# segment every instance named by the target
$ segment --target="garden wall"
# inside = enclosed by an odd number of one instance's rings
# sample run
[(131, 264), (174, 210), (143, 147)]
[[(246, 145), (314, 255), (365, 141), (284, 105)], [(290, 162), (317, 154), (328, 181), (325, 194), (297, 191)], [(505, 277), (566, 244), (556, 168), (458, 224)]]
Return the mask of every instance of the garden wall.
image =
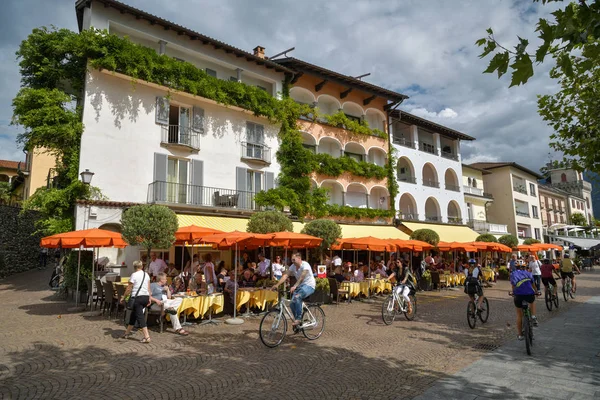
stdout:
[[(21, 209), (17, 207), (11, 206), (0, 205), (0, 278), (28, 270), (40, 266), (40, 249), (39, 244), (42, 235), (33, 233), (36, 231), (35, 222), (39, 217), (38, 212), (28, 212), (21, 215)], [(48, 256), (48, 263), (50, 263), (53, 252), (51, 249)]]

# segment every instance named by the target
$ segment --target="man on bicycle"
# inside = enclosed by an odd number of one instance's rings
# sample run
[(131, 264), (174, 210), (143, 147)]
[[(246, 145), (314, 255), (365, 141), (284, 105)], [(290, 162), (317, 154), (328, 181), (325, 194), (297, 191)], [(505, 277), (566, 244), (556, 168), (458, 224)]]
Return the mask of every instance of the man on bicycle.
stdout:
[(290, 268), (284, 272), (283, 277), (271, 288), (275, 289), (280, 285), (288, 280), (289, 275), (293, 274), (296, 279), (296, 283), (291, 287), (290, 292), (292, 296), (290, 307), (294, 315), (293, 327), (301, 325), (302, 313), (302, 303), (304, 299), (314, 293), (316, 284), (311, 267), (306, 261), (302, 261), (300, 253), (294, 253), (292, 256), (292, 264)]
[(557, 285), (555, 280), (553, 276), (554, 267), (549, 259), (544, 259), (542, 264), (540, 268), (541, 270), (541, 280), (547, 291), (549, 283), (553, 285), (553, 296), (557, 296)]
[(468, 294), (471, 300), (475, 301), (474, 295), (476, 294), (479, 296), (477, 306), (478, 311), (482, 311), (483, 295), (483, 290), (482, 286), (480, 282), (480, 275), (481, 277), (480, 269), (475, 259), (470, 259), (468, 263), (468, 269), (465, 269), (464, 271), (466, 278), (464, 292)]
[(404, 299), (407, 305), (407, 310), (408, 314), (412, 314), (412, 305), (409, 298), (410, 290), (414, 279), (409, 267), (406, 263), (402, 263), (400, 260), (396, 261), (397, 269), (393, 269), (391, 274), (388, 275), (388, 279), (396, 278), (397, 287), (393, 289), (395, 290), (404, 297)]
[(533, 323), (534, 326), (538, 326), (537, 316), (536, 318), (535, 298), (537, 294), (537, 289), (535, 286), (533, 275), (529, 272), (525, 270), (525, 263), (519, 260), (517, 267), (518, 269), (513, 272), (510, 277), (510, 280), (514, 297), (514, 304), (516, 308), (517, 318), (518, 341), (524, 339), (522, 332), (522, 319), (523, 317), (522, 306), (523, 300), (530, 304)]
[(580, 272), (579, 268), (573, 262), (570, 258), (569, 253), (565, 253), (563, 260), (560, 263), (560, 270), (563, 288), (565, 284), (565, 280), (567, 276), (571, 278), (572, 284), (572, 290), (574, 294), (576, 291), (576, 282), (575, 277), (573, 272), (573, 268), (575, 268), (579, 274)]

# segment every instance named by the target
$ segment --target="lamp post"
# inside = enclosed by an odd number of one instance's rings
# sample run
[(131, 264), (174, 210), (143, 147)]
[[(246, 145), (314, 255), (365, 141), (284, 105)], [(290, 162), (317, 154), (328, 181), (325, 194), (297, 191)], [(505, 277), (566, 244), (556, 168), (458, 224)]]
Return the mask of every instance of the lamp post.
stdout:
[[(89, 186), (93, 176), (95, 174), (87, 169), (80, 173), (82, 184)], [(77, 282), (76, 295), (76, 307), (69, 309), (69, 311), (80, 311), (86, 307), (79, 306), (79, 297), (81, 293), (79, 291), (79, 278)], [(86, 206), (87, 212), (86, 220), (84, 220), (84, 228), (86, 228), (86, 221), (89, 228), (89, 212), (90, 208), (89, 204)], [(78, 257), (78, 274), (79, 276), (79, 271), (81, 259), (81, 253), (84, 249), (80, 246)], [(94, 280), (94, 267), (92, 264), (92, 283)], [(98, 315), (95, 311), (92, 315)], [(94, 263), (94, 258), (92, 258), (92, 263)], [(94, 285), (95, 283), (91, 284)]]
[(90, 185), (92, 178), (94, 174), (93, 172), (89, 171), (89, 169), (86, 169), (86, 170), (80, 173), (81, 179), (84, 184), (89, 185)]

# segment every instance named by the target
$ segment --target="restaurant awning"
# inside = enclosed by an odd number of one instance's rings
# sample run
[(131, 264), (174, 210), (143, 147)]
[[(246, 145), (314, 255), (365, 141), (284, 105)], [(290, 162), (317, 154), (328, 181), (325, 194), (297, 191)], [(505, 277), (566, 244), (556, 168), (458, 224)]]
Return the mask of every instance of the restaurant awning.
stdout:
[(405, 232), (411, 233), (419, 229), (430, 229), (438, 233), (441, 241), (448, 242), (474, 242), (479, 235), (480, 234), (465, 226), (461, 226), (441, 224), (420, 223), (412, 222), (402, 222), (402, 225), (406, 228)]
[(181, 214), (177, 214), (178, 222), (180, 227), (184, 226), (195, 225), (200, 227), (216, 229), (220, 230), (224, 232), (239, 231), (245, 232), (246, 230), (248, 219), (246, 218), (219, 217), (215, 216), (193, 215)]
[[(365, 225), (343, 224), (339, 224), (342, 231), (342, 238), (351, 238), (371, 236), (381, 239), (401, 239), (405, 240), (409, 239), (409, 236), (395, 227), (387, 225)], [(305, 224), (294, 222), (294, 232), (300, 232)]]
[(559, 245), (563, 244), (568, 246), (570, 244), (575, 245), (573, 246), (579, 247), (583, 250), (588, 250), (593, 247), (600, 244), (600, 240), (596, 239), (587, 238), (563, 237), (553, 236), (553, 243)]

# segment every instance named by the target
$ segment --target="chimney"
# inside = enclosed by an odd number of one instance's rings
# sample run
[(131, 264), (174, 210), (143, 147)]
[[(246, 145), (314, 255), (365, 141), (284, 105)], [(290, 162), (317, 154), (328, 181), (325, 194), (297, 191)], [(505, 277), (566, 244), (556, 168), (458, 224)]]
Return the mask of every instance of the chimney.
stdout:
[(254, 56), (256, 56), (260, 58), (265, 59), (265, 49), (264, 47), (259, 45), (254, 48), (253, 51)]

